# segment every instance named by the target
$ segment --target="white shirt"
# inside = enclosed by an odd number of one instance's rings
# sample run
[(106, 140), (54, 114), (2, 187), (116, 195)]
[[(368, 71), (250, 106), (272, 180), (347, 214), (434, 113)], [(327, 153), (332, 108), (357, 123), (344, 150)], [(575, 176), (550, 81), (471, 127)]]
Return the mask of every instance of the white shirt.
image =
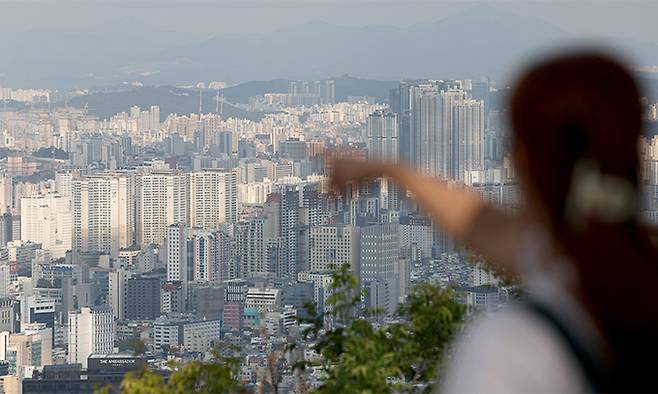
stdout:
[[(456, 346), (455, 353), (447, 368), (442, 392), (455, 393), (577, 393), (592, 392), (581, 366), (565, 340), (552, 326), (535, 313), (516, 304), (489, 317), (481, 316), (466, 329)], [(583, 307), (571, 296), (576, 277), (569, 264), (550, 256), (545, 236), (530, 230), (525, 241), (521, 242), (520, 257), (524, 265), (522, 274), (528, 293), (536, 300), (549, 309), (563, 324), (567, 324), (576, 339), (587, 349), (599, 349), (600, 337)]]

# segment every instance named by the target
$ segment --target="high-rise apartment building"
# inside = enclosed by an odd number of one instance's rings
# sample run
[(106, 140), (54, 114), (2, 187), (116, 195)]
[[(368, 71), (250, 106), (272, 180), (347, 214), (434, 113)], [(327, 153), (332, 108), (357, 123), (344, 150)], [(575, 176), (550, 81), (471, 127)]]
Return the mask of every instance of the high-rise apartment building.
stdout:
[(281, 194), (270, 194), (263, 206), (263, 210), (259, 216), (248, 221), (238, 223), (236, 229), (236, 262), (242, 277), (265, 277), (269, 274), (275, 272), (280, 258), (279, 254), (282, 241), (280, 236), (281, 226), (280, 218), (281, 212)]
[(327, 104), (333, 104), (336, 102), (335, 81), (333, 80), (326, 80), (325, 83), (325, 89), (324, 102)]
[(135, 210), (135, 185), (133, 175), (128, 173), (106, 173), (82, 178), (73, 182), (72, 187), (73, 231), (73, 250), (81, 252), (97, 252), (108, 253), (114, 257), (118, 256), (120, 249), (133, 245), (134, 239), (136, 219)]
[(295, 186), (287, 186), (282, 190), (280, 208), (280, 226), (281, 244), (280, 259), (276, 267), (276, 271), (277, 277), (289, 277), (294, 278), (297, 272), (297, 261), (299, 226), (299, 199), (299, 192)]
[(167, 281), (175, 281), (186, 282), (189, 280), (188, 275), (187, 263), (189, 231), (187, 227), (183, 225), (172, 225), (168, 227), (166, 241), (166, 256), (165, 256), (167, 276)]
[(431, 83), (412, 87), (410, 93), (410, 158), (413, 164), (425, 175), (446, 178), (454, 178), (454, 148), (456, 142), (452, 132), (452, 110), (453, 104), (463, 98), (464, 92), (455, 90), (447, 92), (440, 90), (437, 85)]
[(151, 244), (160, 245), (164, 242), (168, 226), (175, 224), (189, 224), (190, 218), (190, 212), (189, 208), (190, 198), (189, 177), (185, 173), (174, 171), (154, 171), (137, 178), (137, 227), (137, 242), (141, 245), (147, 245)]
[(457, 145), (455, 161), (455, 179), (464, 182), (466, 173), (473, 171), (483, 171), (485, 168), (485, 148), (484, 144), (485, 138), (485, 127), (484, 104), (482, 101), (468, 99), (456, 103), (453, 107), (452, 121), (453, 123), (453, 132)]
[(431, 257), (435, 231), (431, 221), (428, 217), (422, 217), (406, 215), (400, 217), (399, 221), (400, 227), (400, 246), (403, 257), (408, 258), (412, 261), (419, 261), (425, 258)]
[(87, 360), (90, 355), (95, 354), (109, 354), (113, 353), (115, 334), (115, 328), (111, 309), (108, 307), (84, 307), (79, 311), (69, 313), (68, 348), (68, 363), (81, 363), (83, 368), (87, 368)]
[(160, 127), (160, 110), (159, 106), (152, 106), (151, 105), (149, 114), (150, 116), (150, 120), (149, 125), (151, 130), (158, 130)]
[(12, 178), (9, 176), (3, 174), (0, 178), (0, 214), (4, 214), (10, 212), (13, 205), (13, 193)]
[(366, 124), (367, 145), (368, 149), (368, 156), (370, 160), (384, 161), (394, 163), (398, 162), (399, 154), (399, 148), (398, 117), (395, 113), (383, 111), (377, 111), (368, 116)]
[(188, 292), (188, 281), (191, 281), (193, 277), (192, 256), (192, 252), (193, 248), (189, 229), (183, 225), (173, 225), (168, 227), (165, 245), (166, 255), (165, 253), (166, 275), (167, 282), (180, 282), (183, 293), (186, 299)]
[(411, 86), (409, 90), (409, 160), (425, 175), (458, 180), (463, 182), (467, 171), (484, 170), (484, 102), (467, 98), (466, 91), (454, 88), (438, 81)]
[(193, 246), (193, 281), (211, 282), (215, 283), (219, 282), (219, 274), (220, 269), (219, 264), (219, 241), (215, 233), (211, 231), (199, 231), (194, 235), (192, 244)]
[(396, 113), (398, 117), (399, 151), (399, 159), (406, 162), (411, 162), (411, 143), (410, 130), (411, 114), (410, 95), (412, 87), (424, 84), (428, 84), (428, 80), (417, 80), (413, 81), (401, 81), (397, 89), (392, 89), (389, 98), (391, 112)]
[(278, 278), (296, 278), (298, 272), (308, 270), (308, 229), (321, 222), (321, 202), (319, 194), (319, 183), (301, 183), (294, 185), (283, 185), (279, 194), (280, 202), (280, 213), (279, 217), (280, 227), (279, 232), (281, 239), (277, 263), (275, 269)]
[(190, 173), (190, 206), (191, 226), (206, 229), (213, 229), (218, 228), (220, 224), (227, 222), (232, 223), (236, 221), (237, 217), (237, 170), (217, 169), (208, 169), (198, 172)]
[(55, 191), (64, 197), (70, 197), (72, 192), (72, 185), (75, 175), (73, 171), (58, 171), (55, 175)]
[(54, 258), (64, 257), (65, 253), (71, 249), (72, 234), (71, 231), (71, 222), (70, 199), (67, 197), (63, 197), (56, 193), (50, 193), (43, 195), (37, 195), (21, 198), (21, 241), (30, 241), (41, 244), (43, 249), (48, 250)]

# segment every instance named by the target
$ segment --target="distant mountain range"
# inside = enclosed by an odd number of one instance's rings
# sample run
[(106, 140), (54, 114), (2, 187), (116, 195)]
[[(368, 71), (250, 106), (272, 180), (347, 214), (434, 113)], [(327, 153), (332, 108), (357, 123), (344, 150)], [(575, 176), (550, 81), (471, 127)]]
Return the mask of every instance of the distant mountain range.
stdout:
[(217, 37), (198, 44), (166, 51), (149, 63), (142, 65), (142, 72), (154, 72), (153, 76), (159, 78), (173, 78), (184, 73), (207, 78), (220, 75), (229, 80), (257, 79), (266, 75), (305, 79), (322, 78), (348, 73), (354, 75), (380, 79), (423, 78), (475, 78), (485, 75), (503, 76), (521, 58), (539, 47), (566, 38), (565, 33), (543, 21), (504, 12), (492, 7), (480, 6), (434, 23), (402, 28), (382, 26), (348, 27), (322, 23), (310, 23), (281, 30), (271, 34), (235, 35)]
[[(168, 86), (150, 87), (134, 87), (123, 85), (116, 85), (92, 90), (90, 94), (78, 96), (70, 100), (68, 104), (80, 108), (86, 107), (90, 113), (104, 120), (119, 112), (128, 112), (131, 106), (136, 105), (146, 110), (152, 105), (159, 105), (163, 119), (170, 113), (188, 114), (199, 112), (199, 90)], [(238, 117), (257, 121), (264, 117), (263, 113), (250, 112), (230, 104), (247, 104), (250, 97), (262, 95), (266, 93), (287, 93), (290, 80), (277, 79), (268, 81), (251, 81), (219, 90), (224, 96), (223, 115), (227, 117)], [(381, 102), (388, 100), (390, 90), (398, 86), (399, 81), (383, 81), (357, 78), (344, 75), (333, 79), (336, 84), (336, 100), (345, 101), (351, 96), (370, 96)], [(638, 79), (643, 92), (652, 103), (658, 102), (658, 77), (653, 75), (639, 74)], [(216, 112), (216, 90), (204, 90), (202, 104), (204, 113)], [(501, 89), (490, 97), (489, 108), (494, 109), (503, 109), (507, 104), (507, 89)], [(24, 107), (21, 103), (9, 101), (7, 109), (20, 109)]]
[[(199, 112), (199, 90), (173, 87), (169, 86), (151, 87), (137, 87), (117, 86), (107, 87), (89, 94), (75, 97), (68, 104), (81, 108), (86, 107), (90, 113), (104, 119), (121, 112), (128, 112), (130, 107), (136, 105), (146, 110), (152, 105), (159, 105), (162, 118), (171, 113), (187, 114)], [(381, 101), (388, 99), (389, 91), (399, 84), (395, 81), (378, 81), (342, 76), (332, 79), (335, 81), (336, 97), (337, 101), (345, 101), (350, 96), (369, 96)], [(250, 97), (270, 93), (284, 93), (288, 91), (289, 80), (278, 79), (269, 81), (254, 81), (236, 85), (222, 90), (225, 101), (237, 104), (247, 104)], [(259, 120), (265, 114), (246, 111), (225, 102), (223, 106), (223, 115), (227, 117), (237, 117), (255, 120)], [(205, 113), (216, 112), (216, 90), (204, 90), (202, 101), (202, 111)]]
[[(389, 81), (420, 78), (476, 78), (488, 76), (504, 85), (531, 56), (561, 44), (571, 44), (574, 36), (542, 20), (484, 5), (477, 5), (432, 23), (400, 27), (373, 25), (358, 27), (316, 22), (292, 26), (267, 33), (224, 34), (201, 41), (183, 44), (185, 40), (152, 21), (131, 24), (122, 19), (110, 19), (103, 23), (78, 26), (69, 24), (47, 29), (36, 27), (14, 35), (0, 26), (0, 85), (17, 87), (82, 88), (114, 85), (139, 81), (148, 86), (191, 85), (200, 81), (226, 81), (233, 84), (252, 81), (224, 92), (229, 101), (244, 102), (248, 97), (263, 91), (283, 92), (287, 90), (288, 80), (321, 80), (347, 74), (370, 80)], [(658, 44), (620, 39), (612, 28), (605, 40), (630, 54), (641, 53), (644, 65), (658, 64)], [(372, 88), (372, 96), (381, 97), (388, 87), (373, 81), (370, 88), (360, 86), (351, 92), (354, 82), (347, 79), (344, 89), (336, 89), (346, 95), (362, 95)], [(148, 96), (153, 89), (147, 88), (139, 93)]]
[(369, 79), (396, 80), (407, 78), (476, 78), (487, 75), (500, 79), (517, 68), (527, 56), (548, 45), (569, 39), (568, 34), (539, 19), (514, 14), (486, 6), (476, 6), (463, 12), (431, 23), (403, 28), (373, 25), (361, 27), (349, 27), (319, 22), (290, 27), (266, 34), (238, 34), (218, 36), (201, 42), (184, 45), (177, 43), (171, 44), (116, 29), (108, 31), (100, 28), (91, 31), (77, 32), (70, 25), (67, 32), (34, 31), (18, 37), (1, 37), (0, 51), (3, 55), (0, 65), (0, 82), (21, 86), (66, 87), (88, 87), (136, 81), (149, 85), (176, 85), (213, 80), (235, 82), (286, 79), (308, 80), (321, 79), (347, 74)]
[[(76, 97), (70, 100), (68, 104), (72, 106), (82, 108), (86, 107), (89, 113), (103, 119), (107, 119), (120, 112), (128, 112), (131, 106), (138, 106), (143, 109), (148, 109), (153, 105), (159, 106), (162, 120), (171, 113), (186, 115), (199, 112), (199, 94), (198, 90), (185, 89), (168, 86), (160, 86), (158, 87), (134, 87), (125, 89), (92, 93)], [(223, 108), (223, 114), (227, 117), (233, 117), (244, 118), (256, 121), (261, 119), (264, 114), (246, 111), (231, 105), (224, 103)], [(216, 112), (216, 97), (214, 93), (205, 92), (205, 98), (202, 102), (202, 113)]]

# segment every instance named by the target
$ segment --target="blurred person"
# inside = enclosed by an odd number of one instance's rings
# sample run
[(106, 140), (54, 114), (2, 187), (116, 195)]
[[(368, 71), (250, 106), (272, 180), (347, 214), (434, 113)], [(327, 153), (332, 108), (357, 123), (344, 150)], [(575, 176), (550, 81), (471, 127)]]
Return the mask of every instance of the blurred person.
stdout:
[(641, 107), (638, 89), (632, 77), (617, 61), (599, 53), (573, 53), (546, 60), (532, 68), (517, 82), (511, 101), (511, 122), (513, 130), (513, 156), (525, 200), (523, 212), (517, 216), (508, 216), (486, 204), (473, 192), (465, 188), (450, 188), (445, 181), (423, 177), (411, 168), (389, 164), (344, 160), (336, 163), (331, 184), (342, 191), (348, 183), (387, 175), (413, 193), (419, 204), (446, 232), (503, 271), (520, 277), (526, 292), (523, 302), (512, 305), (491, 317), (477, 319), (458, 342), (444, 376), (443, 391), (483, 393), (592, 392), (656, 392), (658, 385), (653, 378), (653, 357), (658, 349), (658, 305), (655, 301), (654, 288), (658, 286), (658, 258), (647, 229), (639, 222), (638, 141), (641, 131)]

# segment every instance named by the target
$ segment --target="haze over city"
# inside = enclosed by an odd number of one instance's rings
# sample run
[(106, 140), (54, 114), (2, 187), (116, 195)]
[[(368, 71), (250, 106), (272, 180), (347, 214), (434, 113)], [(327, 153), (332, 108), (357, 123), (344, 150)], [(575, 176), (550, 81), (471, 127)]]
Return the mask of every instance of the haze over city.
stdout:
[(7, 393), (105, 393), (238, 392), (242, 393), (553, 392), (622, 391), (652, 386), (633, 351), (650, 352), (658, 325), (653, 323), (654, 248), (647, 230), (658, 223), (658, 2), (628, 1), (206, 0), (0, 0), (0, 391)]
[(639, 65), (657, 62), (654, 38), (658, 33), (651, 16), (658, 11), (658, 5), (652, 2), (576, 1), (490, 1), (486, 2), (428, 1), (245, 1), (157, 1), (3, 1), (0, 32), (4, 38), (0, 44), (3, 61), (0, 71), (0, 85), (30, 87), (84, 88), (139, 80), (149, 85), (179, 85), (206, 79), (220, 79), (232, 83), (279, 78), (292, 79), (323, 79), (348, 74), (360, 77), (391, 80), (406, 78), (476, 78), (485, 74), (498, 79), (512, 76), (530, 56), (557, 45), (600, 41), (621, 50)]

